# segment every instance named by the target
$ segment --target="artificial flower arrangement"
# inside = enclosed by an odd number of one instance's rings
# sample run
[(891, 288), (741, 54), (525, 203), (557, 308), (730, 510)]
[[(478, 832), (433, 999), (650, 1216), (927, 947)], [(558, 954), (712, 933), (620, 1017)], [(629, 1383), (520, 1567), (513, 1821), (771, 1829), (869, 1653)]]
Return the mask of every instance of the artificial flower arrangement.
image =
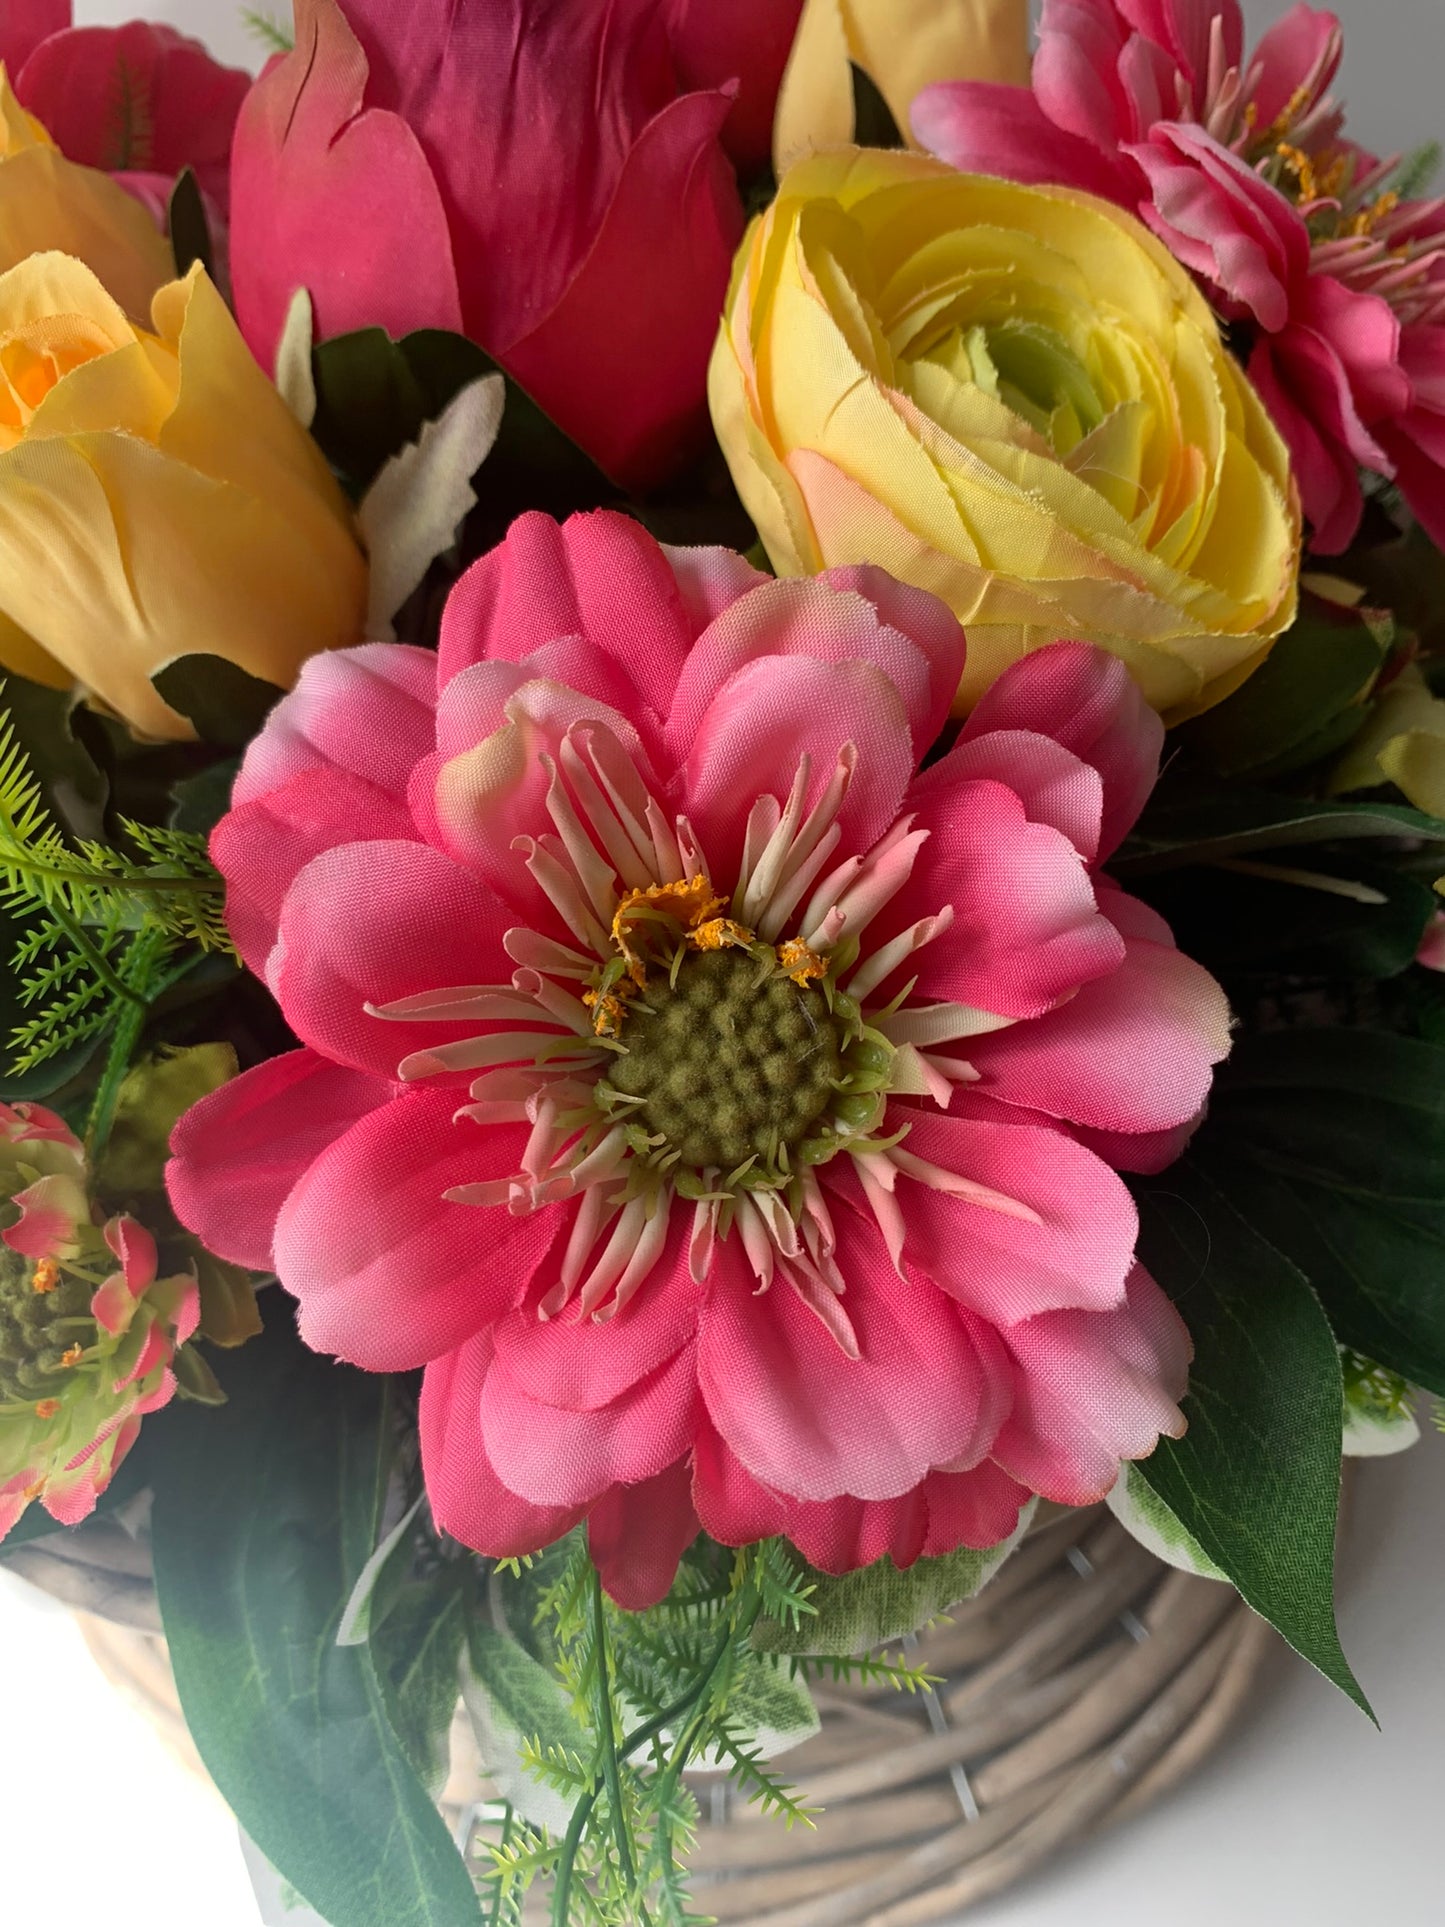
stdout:
[[(201, 1754), (263, 1854), (334, 1927), (513, 1919), (539, 1881), (558, 1921), (682, 1920), (696, 1763), (796, 1818), (770, 1750), (809, 1731), (816, 1672), (916, 1686), (907, 1658), (852, 1650), (828, 1604), (843, 1589), (894, 1640), (998, 1571), (1038, 1508), (1099, 1503), (1173, 1563), (1223, 1579), (1363, 1707), (1334, 1626), (1332, 1564), (1342, 1455), (1411, 1444), (1420, 1398), (1445, 1394), (1445, 943), (1434, 885), (1445, 867), (1445, 204), (1425, 197), (1433, 157), (1376, 159), (1345, 135), (1336, 20), (1299, 5), (1250, 50), (1235, 0), (1047, 0), (1032, 62), (1023, 0), (577, 0), (304, 0), (255, 85), (168, 28), (73, 29), (64, 0), (8, 8), (0, 100), (0, 820), (8, 1060), (0, 1091), (0, 1525), (11, 1547), (143, 1504), (176, 1680)], [(489, 1860), (467, 1865), (431, 1803), (460, 1692), (504, 1805)]]

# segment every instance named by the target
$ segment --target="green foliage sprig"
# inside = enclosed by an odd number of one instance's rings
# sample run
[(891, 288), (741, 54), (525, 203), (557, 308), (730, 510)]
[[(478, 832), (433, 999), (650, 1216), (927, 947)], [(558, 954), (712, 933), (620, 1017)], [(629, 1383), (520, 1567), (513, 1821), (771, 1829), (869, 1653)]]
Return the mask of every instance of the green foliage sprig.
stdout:
[(10, 1040), (17, 1075), (77, 1046), (135, 1025), (174, 976), (179, 953), (193, 950), (235, 955), (223, 917), (224, 884), (208, 860), (204, 838), (186, 832), (122, 821), (126, 848), (66, 836), (54, 822), (8, 712), (0, 720), (0, 905), (23, 931), (13, 961), (18, 1002), (32, 1013), (16, 1027)]

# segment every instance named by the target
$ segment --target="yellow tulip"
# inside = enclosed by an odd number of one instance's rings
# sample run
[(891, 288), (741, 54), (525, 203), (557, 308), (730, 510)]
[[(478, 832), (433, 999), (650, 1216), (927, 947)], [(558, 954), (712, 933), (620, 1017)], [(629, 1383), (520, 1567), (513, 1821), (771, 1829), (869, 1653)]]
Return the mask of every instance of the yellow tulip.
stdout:
[(0, 65), (0, 272), (6, 272), (34, 253), (56, 249), (87, 263), (120, 307), (139, 319), (148, 316), (153, 295), (175, 274), (171, 247), (142, 203), (103, 172), (75, 164), (62, 155), (43, 126), (21, 108)]
[(1329, 789), (1337, 795), (1393, 783), (1418, 808), (1437, 817), (1445, 817), (1445, 702), (1433, 695), (1419, 667), (1411, 664), (1383, 691), (1370, 716), (1333, 772)]
[(967, 708), (1013, 659), (1057, 639), (1090, 639), (1126, 660), (1149, 701), (1173, 721), (1214, 704), (1242, 683), (1293, 619), (1297, 598), (1301, 513), (1285, 447), (1188, 276), (1133, 217), (1083, 194), (964, 175), (921, 155), (849, 149), (798, 163), (743, 241), (709, 375), (713, 420), (740, 493), (779, 574), (806, 574), (839, 564), (873, 563), (944, 598), (969, 630), (969, 663), (959, 702)]
[(911, 101), (924, 86), (938, 81), (975, 80), (1027, 85), (1030, 77), (1027, 0), (805, 0), (774, 118), (774, 163), (779, 175), (799, 157), (852, 142), (855, 132), (851, 63), (864, 71), (881, 92), (900, 131), (909, 138)]
[(349, 508), (317, 449), (252, 358), (223, 300), (199, 267), (155, 295), (152, 332), (135, 326), (89, 268), (66, 254), (36, 253), (0, 277), (0, 666), (54, 687), (78, 686), (148, 737), (184, 739), (194, 732), (151, 686), (154, 672), (185, 654), (220, 656), (273, 685), (289, 686), (308, 655), (360, 639), (368, 577)]

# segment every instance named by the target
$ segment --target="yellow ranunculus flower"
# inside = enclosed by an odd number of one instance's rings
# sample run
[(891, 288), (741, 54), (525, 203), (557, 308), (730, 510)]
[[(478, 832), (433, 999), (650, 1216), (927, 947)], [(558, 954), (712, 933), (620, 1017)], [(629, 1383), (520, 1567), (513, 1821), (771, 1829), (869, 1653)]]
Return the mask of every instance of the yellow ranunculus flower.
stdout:
[(1418, 665), (1410, 664), (1389, 684), (1332, 774), (1330, 789), (1335, 796), (1392, 783), (1418, 808), (1437, 817), (1445, 817), (1445, 701), (1433, 695)]
[(913, 98), (925, 85), (967, 79), (1027, 86), (1031, 70), (1027, 0), (806, 0), (779, 96), (774, 122), (774, 163), (778, 174), (804, 155), (848, 144), (855, 138), (851, 64), (861, 68), (880, 90), (901, 133), (911, 139), (910, 114)]
[(41, 252), (0, 276), (0, 666), (57, 688), (77, 684), (149, 737), (183, 739), (194, 732), (154, 691), (151, 674), (184, 654), (222, 656), (262, 680), (289, 687), (307, 656), (360, 640), (368, 577), (350, 511), (321, 454), (254, 361), (221, 297), (199, 267), (155, 295), (152, 333), (133, 325), (88, 267), (64, 254)]
[(175, 274), (171, 247), (142, 203), (103, 172), (73, 163), (62, 155), (43, 126), (20, 107), (0, 64), (0, 273), (9, 270), (33, 253), (58, 249), (88, 264), (120, 306), (139, 319), (148, 315), (153, 294)]
[(709, 378), (713, 420), (743, 500), (779, 573), (801, 575), (839, 564), (873, 563), (946, 599), (969, 630), (964, 708), (1021, 654), (1063, 637), (1095, 641), (1126, 660), (1151, 703), (1173, 721), (1214, 704), (1245, 680), (1295, 615), (1301, 519), (1286, 449), (1188, 276), (1133, 217), (1081, 193), (968, 176), (915, 154), (846, 150), (799, 163), (743, 241)]

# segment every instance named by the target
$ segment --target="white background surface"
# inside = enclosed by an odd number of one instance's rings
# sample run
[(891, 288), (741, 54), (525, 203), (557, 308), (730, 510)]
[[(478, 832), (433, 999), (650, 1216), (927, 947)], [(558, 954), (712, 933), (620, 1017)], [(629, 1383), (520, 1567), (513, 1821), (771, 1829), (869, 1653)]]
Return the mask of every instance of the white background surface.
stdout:
[[(1429, 1433), (1413, 1455), (1360, 1470), (1343, 1557), (1341, 1622), (1348, 1651), (1382, 1721), (1383, 1736), (1290, 1655), (1270, 1665), (1245, 1722), (1202, 1772), (1163, 1806), (970, 1917), (981, 1927), (1339, 1927), (1372, 1920), (1431, 1927), (1445, 1921), (1445, 1881), (1440, 1842), (1445, 1805), (1445, 1443)], [(230, 1817), (206, 1789), (176, 1765), (142, 1720), (105, 1686), (68, 1617), (0, 1573), (0, 1920), (19, 1927), (255, 1927), (256, 1917)], [(1445, 4), (1440, 0), (1335, 0), (1352, 38), (1343, 80), (1356, 136), (1381, 152), (1410, 147), (1445, 131)], [(81, 22), (116, 22), (142, 11), (202, 35), (222, 58), (256, 64), (258, 48), (226, 0), (78, 0)], [(1270, 0), (1245, 0), (1257, 26), (1284, 10)]]

